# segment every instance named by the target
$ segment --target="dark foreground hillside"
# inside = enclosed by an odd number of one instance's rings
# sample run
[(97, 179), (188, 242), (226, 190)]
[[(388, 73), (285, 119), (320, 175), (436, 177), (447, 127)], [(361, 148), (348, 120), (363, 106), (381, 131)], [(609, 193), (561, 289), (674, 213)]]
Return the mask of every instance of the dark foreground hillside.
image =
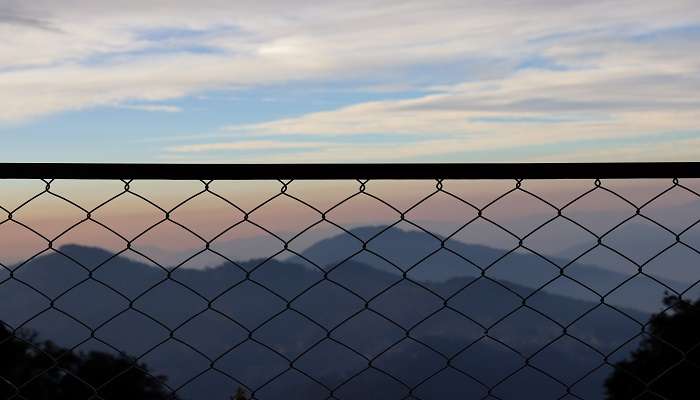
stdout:
[(167, 378), (152, 375), (146, 366), (126, 356), (94, 351), (86, 352), (73, 352), (48, 340), (38, 341), (35, 333), (25, 329), (20, 330), (13, 335), (5, 326), (0, 326), (0, 399), (17, 398), (63, 400), (88, 399), (98, 393), (100, 398), (107, 400), (132, 399), (153, 400), (178, 400), (161, 385)]

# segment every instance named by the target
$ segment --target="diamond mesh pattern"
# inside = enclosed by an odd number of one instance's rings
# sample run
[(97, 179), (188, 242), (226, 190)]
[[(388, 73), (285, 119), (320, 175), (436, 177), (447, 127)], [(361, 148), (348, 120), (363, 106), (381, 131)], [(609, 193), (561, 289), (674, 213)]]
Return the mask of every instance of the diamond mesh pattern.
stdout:
[[(213, 181), (201, 180), (199, 190), (175, 205), (165, 206), (134, 189), (132, 180), (121, 180), (122, 189), (89, 209), (54, 190), (55, 181), (43, 180), (44, 188), (15, 207), (5, 209), (0, 198), (0, 227), (16, 229), (40, 243), (39, 249), (15, 264), (1, 264), (0, 288), (14, 286), (39, 307), (22, 307), (23, 315), (0, 315), (12, 335), (1, 341), (28, 340), (20, 333), (33, 322), (48, 317), (71, 321), (82, 334), (67, 347), (76, 352), (89, 343), (118, 353), (126, 350), (119, 345), (120, 335), (141, 335), (141, 348), (127, 348), (134, 363), (98, 387), (75, 375), (97, 400), (106, 386), (134, 369), (146, 373), (141, 364), (160, 353), (171, 351), (186, 353), (191, 361), (188, 372), (162, 383), (175, 399), (202, 390), (199, 380), (211, 375), (230, 386), (232, 395), (239, 386), (255, 399), (272, 398), (294, 382), (303, 382), (306, 398), (333, 399), (355, 398), (363, 382), (380, 383), (392, 399), (431, 399), (447, 386), (455, 390), (451, 395), (485, 399), (511, 399), (502, 387), (544, 386), (552, 399), (600, 398), (581, 389), (583, 381), (619, 367), (616, 362), (633, 344), (650, 335), (647, 320), (612, 301), (633, 281), (643, 279), (682, 299), (699, 283), (677, 287), (647, 270), (665, 253), (679, 250), (700, 255), (686, 236), (700, 221), (689, 221), (682, 227), (669, 227), (655, 210), (658, 199), (679, 191), (696, 200), (700, 194), (677, 179), (669, 179), (663, 188), (640, 205), (599, 180), (591, 180), (589, 188), (561, 205), (532, 190), (520, 179), (507, 182), (508, 188), (485, 204), (477, 205), (449, 188), (452, 181), (435, 180), (433, 189), (414, 203), (400, 207), (370, 190), (370, 180), (356, 180), (353, 193), (322, 209), (291, 190), (295, 180), (276, 180), (277, 191), (253, 207), (241, 206), (227, 194), (218, 192)], [(88, 224), (123, 242), (122, 249), (101, 260), (86, 262), (58, 245), (67, 235)], [(139, 246), (141, 238), (166, 227), (198, 243), (198, 249), (171, 267)], [(601, 250), (614, 255), (630, 267), (624, 279), (602, 288), (584, 280), (572, 269), (589, 255)], [(153, 209), (160, 216), (138, 232), (125, 233), (103, 221), (102, 210), (127, 198)], [(363, 236), (335, 216), (347, 204), (355, 201), (370, 202), (394, 215), (394, 222)], [(257, 230), (270, 240), (268, 257), (244, 263), (218, 247), (221, 238), (243, 228)], [(29, 206), (45, 200), (62, 203), (80, 217), (58, 232), (45, 232), (18, 217)], [(588, 227), (571, 212), (582, 202), (603, 194), (630, 209), (624, 218), (612, 221), (602, 230)], [(331, 228), (347, 239), (341, 255), (330, 265), (319, 263), (312, 254), (300, 250), (296, 243), (320, 226)], [(564, 260), (548, 255), (537, 235), (543, 235), (546, 248), (547, 229), (561, 223), (589, 238), (590, 245)], [(47, 288), (24, 277), (34, 260), (48, 254), (59, 254), (72, 269), (68, 285)], [(633, 220), (665, 233), (670, 240), (656, 248), (646, 248), (643, 256), (633, 248), (620, 248), (608, 241)], [(453, 244), (475, 226), (484, 226), (510, 244), (498, 252), (476, 259)], [(492, 216), (491, 211), (514, 197), (515, 204), (535, 201), (545, 217), (533, 226), (514, 228)], [(127, 284), (110, 279), (109, 264), (125, 254), (142, 258), (154, 267), (149, 280)], [(231, 221), (218, 221), (215, 231), (208, 232), (179, 214), (186, 205), (213, 200), (226, 209)], [(588, 321), (605, 312), (622, 323), (609, 327), (626, 336), (604, 349), (581, 332)], [(231, 273), (206, 290), (186, 272), (189, 264), (202, 257), (227, 265)], [(566, 315), (549, 312), (547, 292), (554, 285), (563, 285), (588, 297), (587, 307), (567, 309)], [(13, 390), (10, 399), (27, 399), (25, 392), (39, 376), (56, 370), (73, 374), (62, 366), (62, 355), (46, 353), (47, 369), (20, 382), (0, 377)], [(313, 221), (283, 234), (258, 217), (263, 211), (276, 208), (287, 211), (286, 219), (304, 214)], [(284, 287), (276, 287), (269, 277), (282, 271), (274, 267), (282, 255), (307, 268), (307, 277)], [(457, 204), (461, 210), (438, 229), (425, 226), (420, 216), (437, 200)], [(546, 362), (560, 345), (591, 356), (596, 362), (579, 363), (574, 370), (560, 371)], [(104, 310), (97, 319), (84, 315), (76, 301), (104, 301), (100, 299), (78, 299), (87, 286), (96, 287), (117, 306)], [(356, 286), (351, 265), (371, 259), (373, 265), (381, 264), (393, 279), (373, 281), (373, 286)], [(414, 249), (412, 258), (391, 247), (389, 233), (398, 226), (424, 238), (425, 248)], [(513, 267), (508, 260), (525, 253), (538, 269), (525, 286), (510, 285), (508, 279)], [(463, 265), (470, 278), (439, 285), (429, 279), (438, 267), (449, 263)], [(169, 306), (158, 293), (167, 289), (192, 306), (174, 313), (160, 312)], [(650, 385), (672, 371), (672, 367), (653, 377), (634, 377), (648, 388), (636, 398), (665, 398)], [(482, 293), (490, 293), (504, 300), (486, 317), (478, 313)], [(482, 358), (486, 347), (505, 355), (497, 374), (485, 374), (490, 360)], [(513, 339), (510, 325), (520, 327), (518, 320), (537, 327), (518, 335), (538, 337), (530, 346)], [(251, 316), (240, 312), (244, 307), (261, 307), (242, 300), (254, 291), (265, 306)], [(460, 340), (447, 343), (433, 338), (443, 327), (460, 332)], [(215, 335), (219, 329), (227, 329), (226, 348), (218, 347), (199, 334)], [(414, 297), (411, 313), (399, 312), (391, 302), (406, 296)], [(318, 367), (330, 362), (343, 368), (344, 374), (328, 375)], [(265, 360), (262, 370), (240, 364), (241, 360)], [(141, 331), (131, 332), (119, 322), (138, 320)], [(364, 332), (366, 340), (357, 340), (357, 331), (376, 326), (376, 332)], [(329, 298), (328, 309), (318, 309), (317, 299)], [(236, 296), (235, 307), (225, 299)], [(675, 348), (684, 358), (688, 350)], [(300, 329), (284, 332), (289, 325)]]

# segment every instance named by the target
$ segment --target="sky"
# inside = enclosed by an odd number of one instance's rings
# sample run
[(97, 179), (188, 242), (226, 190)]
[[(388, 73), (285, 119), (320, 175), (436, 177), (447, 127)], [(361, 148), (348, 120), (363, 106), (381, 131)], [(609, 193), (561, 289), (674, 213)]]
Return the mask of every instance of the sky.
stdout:
[[(562, 0), (481, 1), (467, 0), (242, 1), (220, 0), (60, 0), (0, 0), (0, 162), (144, 162), (148, 163), (543, 162), (618, 161), (700, 161), (700, 9), (696, 1)], [(83, 242), (106, 246), (114, 237), (93, 226), (63, 232), (83, 216), (80, 210), (46, 194), (14, 213), (16, 218), (62, 243)], [(142, 203), (125, 201), (102, 209), (97, 217), (131, 237), (162, 216)], [(52, 189), (89, 209), (122, 190), (123, 182), (57, 182)], [(190, 203), (177, 217), (213, 235), (221, 222), (238, 220), (230, 208), (210, 200)], [(358, 189), (355, 181), (320, 184), (297, 182), (293, 187), (299, 198), (325, 209)], [(282, 201), (257, 213), (257, 220), (286, 234), (301, 230), (318, 216), (295, 214), (295, 204)], [(434, 189), (433, 180), (401, 185), (395, 182), (372, 186), (376, 194), (406, 208)], [(240, 182), (221, 182), (229, 199), (252, 208), (279, 190), (279, 182), (269, 181), (246, 187)], [(197, 181), (174, 189), (162, 182), (134, 182), (139, 194), (173, 206), (200, 189)], [(0, 182), (0, 206), (9, 211), (45, 187), (42, 181)], [(336, 216), (348, 226), (393, 222), (394, 214), (374, 214), (371, 204), (355, 204)], [(414, 219), (447, 229), (460, 211), (437, 201)], [(515, 182), (501, 181), (478, 186), (468, 181), (461, 195), (490, 200)], [(590, 189), (591, 181), (569, 184), (545, 184), (538, 192), (561, 198)], [(13, 223), (0, 226), (0, 238), (32, 247), (31, 235)], [(145, 241), (149, 247), (187, 247), (175, 228)], [(499, 211), (511, 220), (546, 213), (517, 200)], [(669, 182), (640, 185), (658, 192)], [(587, 214), (598, 212), (594, 201), (584, 207)], [(255, 230), (240, 232), (240, 237), (255, 237)], [(672, 206), (697, 200), (680, 197)]]
[(0, 159), (6, 162), (440, 162), (603, 161), (699, 161), (700, 135), (700, 8), (695, 0), (637, 1), (621, 0), (426, 1), (398, 0), (311, 1), (149, 0), (98, 1), (94, 0), (0, 0)]

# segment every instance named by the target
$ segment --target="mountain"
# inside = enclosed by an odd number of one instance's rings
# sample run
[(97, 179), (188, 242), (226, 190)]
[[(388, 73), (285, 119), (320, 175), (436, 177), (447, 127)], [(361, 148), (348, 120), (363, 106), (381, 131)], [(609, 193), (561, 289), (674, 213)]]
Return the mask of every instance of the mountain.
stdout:
[[(655, 276), (672, 288), (678, 290), (682, 290), (688, 287), (688, 283), (700, 282), (700, 229), (692, 229), (679, 236), (683, 243), (677, 243), (674, 234), (652, 225), (651, 223), (628, 223), (602, 239), (602, 243), (617, 251), (602, 249), (584, 257), (595, 260), (595, 264), (606, 269), (623, 273), (637, 267), (631, 261), (644, 266), (643, 270)], [(571, 259), (577, 257), (593, 246), (596, 242), (586, 241), (559, 252), (558, 258)], [(675, 286), (680, 282), (682, 286)], [(680, 232), (684, 229), (676, 229)]]
[[(700, 242), (700, 226), (694, 225), (700, 218), (700, 200), (694, 195), (678, 187), (655, 201), (646, 202), (665, 188), (659, 187), (645, 194), (641, 191), (629, 197), (629, 200), (642, 207), (638, 216), (634, 207), (611, 194), (598, 193), (577, 206), (567, 207), (561, 214), (599, 236), (605, 235), (604, 241), (615, 247), (620, 246), (622, 250), (631, 256), (647, 256), (661, 244), (674, 239), (672, 232), (678, 233), (686, 243), (697, 246)], [(575, 249), (593, 243), (591, 234), (580, 227), (566, 220), (559, 218), (547, 224), (541, 231), (547, 233), (546, 250), (551, 254), (565, 254), (568, 249)], [(548, 221), (555, 215), (553, 210), (549, 209), (545, 212), (526, 215), (513, 219), (506, 219), (497, 214), (489, 216), (513, 232), (524, 234)], [(470, 226), (469, 231), (476, 230), (475, 234), (471, 235), (477, 243), (492, 246), (498, 241), (498, 236), (490, 237), (484, 235), (488, 230)], [(667, 276), (681, 281), (688, 280), (680, 277)], [(697, 276), (691, 281), (697, 281)]]
[[(159, 268), (99, 249), (72, 245), (61, 247), (60, 252), (42, 255), (14, 269), (12, 280), (6, 270), (0, 278), (0, 319), (12, 327), (23, 326), (37, 330), (43, 337), (78, 350), (122, 351), (147, 364), (154, 373), (169, 376), (168, 384), (184, 399), (227, 399), (241, 383), (253, 388), (263, 387), (255, 396), (262, 399), (304, 399), (327, 398), (330, 388), (340, 398), (404, 399), (408, 386), (419, 385), (415, 394), (426, 399), (482, 398), (486, 387), (503, 381), (493, 393), (503, 399), (522, 399), (525, 392), (533, 399), (558, 398), (564, 394), (562, 383), (570, 385), (603, 362), (600, 353), (612, 352), (639, 332), (639, 323), (648, 320), (648, 314), (628, 309), (615, 310), (607, 306), (540, 291), (523, 301), (513, 293), (532, 293), (532, 289), (513, 282), (457, 276), (440, 280), (402, 280), (400, 275), (354, 259), (328, 272), (292, 262), (251, 260), (235, 265), (228, 263), (204, 270)], [(585, 398), (601, 399), (604, 374), (596, 372), (574, 385), (574, 393)], [(626, 356), (636, 340), (611, 355), (610, 361)], [(558, 324), (570, 325), (564, 337)], [(522, 368), (528, 356), (531, 367)]]
[[(653, 274), (634, 276), (637, 272), (636, 267), (618, 271), (589, 264), (576, 262), (567, 266), (573, 258), (541, 256), (523, 249), (511, 252), (506, 250), (448, 240), (441, 249), (442, 238), (417, 230), (412, 231), (377, 226), (359, 228), (318, 242), (302, 253), (303, 257), (318, 266), (329, 269), (347, 260), (353, 260), (395, 275), (406, 273), (407, 277), (420, 281), (444, 282), (452, 278), (480, 276), (482, 268), (488, 277), (509, 283), (512, 289), (525, 296), (540, 288), (546, 292), (588, 301), (599, 301), (604, 294), (607, 304), (638, 309), (650, 312), (658, 311), (662, 306), (659, 300), (668, 289), (657, 282), (662, 282), (669, 287), (680, 291), (689, 288), (693, 283), (677, 281)], [(695, 287), (687, 294), (694, 297), (700, 293), (700, 287)], [(366, 251), (362, 251), (362, 241), (368, 241)], [(560, 267), (565, 267), (565, 277), (560, 277)], [(292, 259), (299, 262), (303, 259)]]
[[(220, 239), (213, 241), (210, 246), (211, 249), (233, 260), (240, 261), (265, 258), (282, 250), (283, 246), (282, 242), (268, 234), (261, 234), (254, 236), (238, 237), (226, 240)], [(204, 253), (192, 259), (192, 254), (199, 252), (202, 247), (190, 248), (172, 248), (168, 249), (155, 246), (135, 246), (134, 248), (143, 254), (147, 254), (152, 260), (163, 266), (176, 266), (184, 262), (183, 266), (189, 269), (206, 268), (220, 264), (224, 259), (220, 256), (212, 252)], [(330, 235), (328, 231), (321, 230), (307, 233), (295, 239), (294, 248), (305, 248)], [(280, 237), (293, 237), (295, 233), (285, 232), (279, 232)], [(136, 256), (136, 260), (143, 260), (141, 256)]]

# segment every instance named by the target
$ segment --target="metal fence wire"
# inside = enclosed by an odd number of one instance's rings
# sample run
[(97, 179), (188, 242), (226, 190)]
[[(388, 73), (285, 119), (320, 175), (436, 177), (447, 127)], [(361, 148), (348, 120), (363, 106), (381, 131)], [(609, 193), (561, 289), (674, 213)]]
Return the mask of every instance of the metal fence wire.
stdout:
[[(685, 215), (683, 228), (672, 227), (647, 211), (670, 193), (683, 193), (695, 205), (700, 195), (687, 181), (700, 176), (698, 164), (663, 164), (465, 165), (287, 165), (249, 166), (85, 165), (0, 165), (0, 179), (6, 191), (18, 178), (42, 183), (42, 188), (11, 207), (0, 192), (0, 230), (11, 227), (40, 242), (42, 247), (19, 260), (0, 264), (0, 395), (7, 399), (114, 399), (118, 398), (247, 399), (462, 399), (689, 399), (698, 387), (700, 333), (695, 300), (699, 279), (679, 285), (649, 267), (669, 253), (683, 251), (688, 261), (688, 271), (695, 268), (697, 215)], [(175, 226), (198, 240), (199, 247), (175, 265), (166, 264), (136, 243), (164, 225)], [(177, 218), (177, 211), (204, 197), (220, 200), (236, 215), (214, 236), (205, 236)], [(125, 197), (156, 210), (160, 217), (144, 229), (126, 236), (99, 216), (102, 210)], [(267, 256), (246, 261), (216, 247), (222, 237), (243, 225), (252, 226), (276, 244)], [(548, 217), (523, 232), (491, 216), (490, 211), (515, 194), (547, 210)], [(49, 235), (21, 216), (23, 211), (48, 198), (82, 216), (60, 233)], [(314, 215), (312, 222), (287, 236), (256, 218), (256, 212), (283, 199)], [(57, 179), (117, 180), (122, 188), (90, 208), (55, 189)], [(565, 260), (529, 243), (537, 235), (557, 235), (547, 230), (563, 222), (587, 237), (587, 244)], [(199, 190), (176, 204), (164, 205), (136, 189), (135, 182), (146, 179), (193, 179)], [(312, 179), (352, 181), (355, 190), (323, 209), (291, 189), (297, 182)], [(415, 179), (430, 182), (432, 190), (410, 205), (400, 207), (371, 190), (375, 180)], [(619, 221), (600, 211), (599, 218), (611, 220), (604, 230), (593, 229), (568, 211), (602, 193), (628, 209)], [(216, 182), (253, 179), (276, 183), (278, 190), (252, 208), (239, 205), (235, 197), (217, 191)], [(394, 221), (365, 228), (334, 218), (334, 211), (358, 199), (383, 207), (395, 215)], [(446, 233), (411, 217), (413, 212), (439, 196), (469, 210), (469, 216), (450, 215), (455, 228)], [(121, 244), (111, 251), (58, 243), (84, 224), (97, 225)], [(454, 181), (497, 179), (508, 187), (481, 205), (450, 189)], [(640, 222), (652, 227), (666, 239), (658, 248), (618, 248), (610, 238), (621, 232), (630, 236)], [(543, 180), (554, 188), (567, 178), (583, 180), (585, 189), (564, 203), (557, 203), (527, 186), (531, 179)], [(498, 249), (461, 243), (458, 236), (479, 224), (511, 240), (512, 246)], [(632, 181), (654, 177), (657, 190), (640, 204), (608, 184), (610, 178)], [(626, 274), (600, 269), (588, 275), (585, 257), (603, 250), (629, 267)], [(301, 251), (295, 243), (320, 225), (332, 227), (338, 235)], [(683, 337), (664, 324), (679, 316), (690, 316)], [(221, 261), (207, 269), (187, 268), (190, 261), (206, 255)], [(645, 301), (659, 303), (657, 310), (634, 305)], [(293, 213), (281, 209), (279, 219), (297, 219)], [(633, 283), (645, 281), (646, 292)], [(4, 253), (15, 249), (1, 244)]]

